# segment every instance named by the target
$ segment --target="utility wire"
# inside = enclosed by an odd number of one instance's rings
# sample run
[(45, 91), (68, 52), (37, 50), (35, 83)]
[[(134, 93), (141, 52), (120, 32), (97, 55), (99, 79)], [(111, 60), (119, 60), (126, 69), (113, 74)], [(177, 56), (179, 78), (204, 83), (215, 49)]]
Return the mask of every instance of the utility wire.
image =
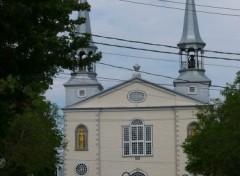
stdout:
[[(153, 46), (159, 46), (168, 48), (179, 49), (178, 47), (170, 45), (162, 44), (153, 43), (140, 41), (132, 40), (125, 39), (121, 38), (114, 37), (104, 36), (95, 34), (91, 34), (92, 36), (102, 38), (115, 40), (127, 42), (131, 43), (135, 43), (148, 45)], [(240, 53), (232, 52), (217, 51), (215, 50), (203, 50), (206, 52), (210, 52), (220, 54), (235, 55), (240, 56)]]
[[(146, 74), (159, 77), (163, 77), (169, 79), (175, 80), (175, 79), (184, 81), (185, 82), (192, 83), (194, 82), (182, 79), (176, 78), (169, 76), (158, 74), (156, 74), (144, 71), (140, 71), (138, 72)], [(134, 71), (134, 70), (129, 68), (117, 66), (111, 64), (107, 64), (102, 62), (98, 62), (98, 64), (104, 65), (112, 67), (126, 70), (130, 71)], [(211, 85), (212, 87), (216, 87), (225, 89), (227, 87), (215, 85)], [(200, 83), (198, 84), (206, 85), (208, 84)]]
[[(120, 56), (122, 57), (135, 58), (139, 59), (154, 60), (159, 61), (170, 62), (179, 63), (179, 61), (176, 61), (164, 59), (149, 57), (145, 57), (132, 55), (122, 54), (114, 53), (106, 52), (102, 51), (103, 54), (112, 55)], [(205, 65), (213, 66), (222, 67), (236, 68), (240, 69), (240, 67), (238, 66), (223, 65), (217, 64), (206, 64), (205, 62), (204, 66)]]
[[(101, 45), (110, 46), (114, 47), (123, 48), (135, 50), (138, 50), (151, 52), (162, 53), (167, 54), (178, 55), (180, 54), (176, 52), (164, 51), (150, 49), (140, 48), (134, 47), (122, 45), (118, 45), (106, 43), (100, 42), (91, 42), (89, 43), (93, 43)], [(204, 58), (213, 59), (221, 60), (236, 61), (240, 61), (240, 59), (229, 58), (223, 57), (218, 57), (208, 56), (204, 56)], [(181, 55), (185, 55), (187, 54), (183, 54)]]
[[(205, 5), (195, 4), (195, 6), (204, 7), (218, 9), (230, 10), (235, 11), (240, 11), (240, 9), (235, 8), (223, 7), (217, 6)], [(159, 1), (171, 3), (176, 4), (182, 4), (186, 5), (186, 4), (190, 5), (194, 5), (190, 3), (176, 2), (177, 1), (164, 0), (157, 0)]]
[[(175, 7), (171, 7), (162, 5), (158, 5), (147, 3), (143, 3), (134, 1), (126, 0), (118, 0), (120, 1), (129, 3), (142, 5), (149, 6), (158, 7), (170, 9), (180, 10), (184, 10), (185, 12), (185, 9)], [(219, 15), (228, 16), (236, 17), (240, 17), (240, 15), (236, 14), (231, 14), (221, 13), (215, 12), (201, 11), (197, 10), (199, 11), (192, 10), (188, 10), (191, 11), (193, 11), (202, 13), (211, 14)]]

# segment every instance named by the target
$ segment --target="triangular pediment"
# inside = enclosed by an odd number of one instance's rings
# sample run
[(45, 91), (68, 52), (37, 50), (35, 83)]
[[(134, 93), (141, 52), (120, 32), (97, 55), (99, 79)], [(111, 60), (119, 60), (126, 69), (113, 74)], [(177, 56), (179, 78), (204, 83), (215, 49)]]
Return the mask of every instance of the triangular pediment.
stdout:
[(144, 80), (140, 78), (134, 78), (123, 83), (106, 90), (98, 94), (88, 98), (80, 102), (70, 106), (64, 109), (81, 108), (120, 108), (127, 107), (125, 108), (138, 107), (154, 107), (175, 106), (193, 106), (199, 104), (203, 104), (196, 100), (186, 96), (180, 94), (174, 91), (150, 82)]

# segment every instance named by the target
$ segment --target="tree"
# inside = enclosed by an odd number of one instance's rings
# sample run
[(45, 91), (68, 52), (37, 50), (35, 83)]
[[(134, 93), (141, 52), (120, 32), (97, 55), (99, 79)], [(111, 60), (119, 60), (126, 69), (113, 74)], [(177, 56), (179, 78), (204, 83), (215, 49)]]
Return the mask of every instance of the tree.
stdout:
[(186, 170), (193, 174), (197, 174), (207, 176), (236, 176), (240, 175), (239, 169), (240, 167), (240, 110), (240, 92), (239, 88), (240, 78), (240, 72), (238, 72), (235, 80), (232, 85), (228, 85), (222, 93), (225, 101), (218, 100), (212, 105), (200, 106), (197, 115), (198, 121), (195, 133), (186, 139), (182, 146), (187, 156), (188, 161), (187, 162)]
[(54, 105), (49, 102), (45, 101), (44, 97), (38, 97), (33, 103), (32, 107), (28, 107), (22, 114), (18, 114), (9, 124), (8, 132), (3, 140), (4, 144), (9, 147), (7, 147), (4, 156), (7, 160), (7, 164), (4, 168), (0, 170), (0, 175), (12, 175), (25, 176), (28, 174), (33, 174), (34, 176), (38, 176), (53, 175), (56, 168), (58, 149), (62, 145), (63, 137), (61, 130), (57, 128), (56, 123), (60, 120), (61, 116), (58, 115), (58, 108)]
[[(101, 58), (101, 53), (98, 53), (81, 61), (77, 62), (72, 58), (72, 53), (79, 48), (84, 48), (88, 46), (90, 35), (75, 35), (75, 29), (76, 25), (84, 23), (85, 19), (82, 18), (74, 19), (69, 18), (73, 11), (86, 10), (90, 10), (90, 5), (86, 3), (79, 4), (77, 0), (2, 0), (0, 3), (0, 27), (1, 31), (0, 36), (0, 158), (4, 156), (9, 156), (9, 150), (15, 143), (7, 140), (15, 139), (13, 136), (9, 139), (13, 125), (17, 120), (21, 119), (23, 123), (30, 120), (26, 118), (26, 112), (32, 112), (37, 109), (35, 99), (41, 99), (42, 96), (52, 83), (53, 77), (61, 71), (62, 69), (85, 65), (98, 60)], [(20, 165), (21, 170), (29, 170), (27, 165)], [(29, 152), (33, 149), (28, 148)], [(58, 136), (58, 132), (54, 135)], [(43, 103), (46, 100), (42, 99)], [(16, 151), (23, 152), (19, 150), (14, 150)], [(53, 146), (47, 146), (51, 148)], [(39, 131), (34, 132), (39, 133)]]

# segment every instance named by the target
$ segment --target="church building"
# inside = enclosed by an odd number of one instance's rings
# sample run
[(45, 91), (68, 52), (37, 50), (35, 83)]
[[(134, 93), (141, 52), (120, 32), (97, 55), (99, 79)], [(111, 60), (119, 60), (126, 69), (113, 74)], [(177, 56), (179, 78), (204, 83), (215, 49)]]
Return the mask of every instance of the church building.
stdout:
[[(179, 176), (190, 175), (185, 169), (186, 161), (186, 157), (182, 150), (181, 145), (187, 137), (193, 132), (196, 119), (196, 105), (203, 105), (209, 103), (209, 88), (212, 82), (205, 76), (204, 61), (204, 50), (205, 44), (200, 35), (195, 7), (194, 0), (186, 0), (186, 5), (182, 37), (180, 41), (177, 45), (179, 49), (179, 61), (180, 65), (178, 78), (173, 81), (174, 89), (169, 89), (154, 83), (148, 81), (141, 77), (139, 64), (134, 66), (135, 71), (130, 79), (105, 90), (102, 85), (98, 82), (95, 63), (82, 67), (77, 67), (72, 71), (70, 79), (64, 84), (66, 99), (66, 107), (63, 108), (64, 114), (64, 124), (65, 136), (67, 144), (64, 154), (64, 176)], [(91, 33), (90, 20), (89, 15), (87, 11), (81, 12), (78, 15), (86, 18), (86, 23), (77, 27), (77, 33)], [(79, 49), (76, 53), (80, 60), (86, 55), (90, 55), (96, 53), (97, 47), (91, 42), (89, 48)], [(81, 4), (87, 0), (80, 0)]]

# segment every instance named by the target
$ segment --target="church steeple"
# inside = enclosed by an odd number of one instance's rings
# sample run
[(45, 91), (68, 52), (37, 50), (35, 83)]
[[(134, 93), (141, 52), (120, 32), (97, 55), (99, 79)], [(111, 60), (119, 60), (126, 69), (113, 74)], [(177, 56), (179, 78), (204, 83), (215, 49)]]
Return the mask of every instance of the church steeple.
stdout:
[(178, 44), (179, 49), (180, 48), (186, 48), (193, 47), (197, 49), (199, 48), (203, 49), (206, 44), (205, 43), (202, 39), (200, 35), (198, 24), (198, 22), (196, 12), (195, 4), (194, 0), (187, 0), (186, 3), (185, 13), (184, 22), (182, 38)]
[[(84, 24), (80, 25), (79, 24), (76, 28), (76, 31), (77, 35), (81, 36), (81, 35), (85, 33), (92, 34), (91, 30), (90, 19), (89, 12), (85, 10), (86, 11), (79, 11), (78, 13), (78, 17), (82, 17), (86, 19), (84, 20), (86, 20)], [(90, 48), (95, 51), (92, 52), (96, 52), (97, 48), (97, 47), (93, 42), (92, 35), (90, 39), (89, 48)], [(85, 3), (88, 1), (86, 0), (79, 0), (80, 3)]]
[[(103, 89), (102, 85), (99, 83), (96, 77), (97, 76), (96, 69), (96, 63), (92, 63), (86, 66), (78, 66), (72, 69), (71, 77), (70, 77), (69, 81), (64, 84), (65, 89), (66, 101), (66, 106), (68, 106), (78, 102), (87, 98), (99, 92)], [(88, 48), (80, 48), (76, 51), (73, 52), (73, 57), (76, 61), (77, 62), (81, 62), (81, 60), (83, 60), (87, 57), (91, 57), (91, 55), (95, 54), (97, 50), (97, 46), (93, 43), (93, 40), (91, 36), (89, 46)], [(78, 16), (78, 17), (82, 17), (86, 20), (84, 24), (78, 25), (76, 28), (76, 35), (81, 36), (85, 33), (91, 34), (91, 29), (89, 13), (88, 11), (79, 11)], [(85, 3), (88, 1), (86, 0), (80, 0), (79, 3)]]
[(180, 41), (177, 45), (179, 49), (180, 60), (180, 64), (179, 77), (173, 81), (174, 85), (176, 91), (194, 98), (200, 101), (207, 103), (209, 102), (209, 88), (212, 82), (205, 76), (204, 63), (204, 48), (206, 44), (202, 39), (200, 35), (196, 11), (195, 4), (194, 0), (186, 0), (186, 4), (184, 21), (183, 32), (182, 37)]

